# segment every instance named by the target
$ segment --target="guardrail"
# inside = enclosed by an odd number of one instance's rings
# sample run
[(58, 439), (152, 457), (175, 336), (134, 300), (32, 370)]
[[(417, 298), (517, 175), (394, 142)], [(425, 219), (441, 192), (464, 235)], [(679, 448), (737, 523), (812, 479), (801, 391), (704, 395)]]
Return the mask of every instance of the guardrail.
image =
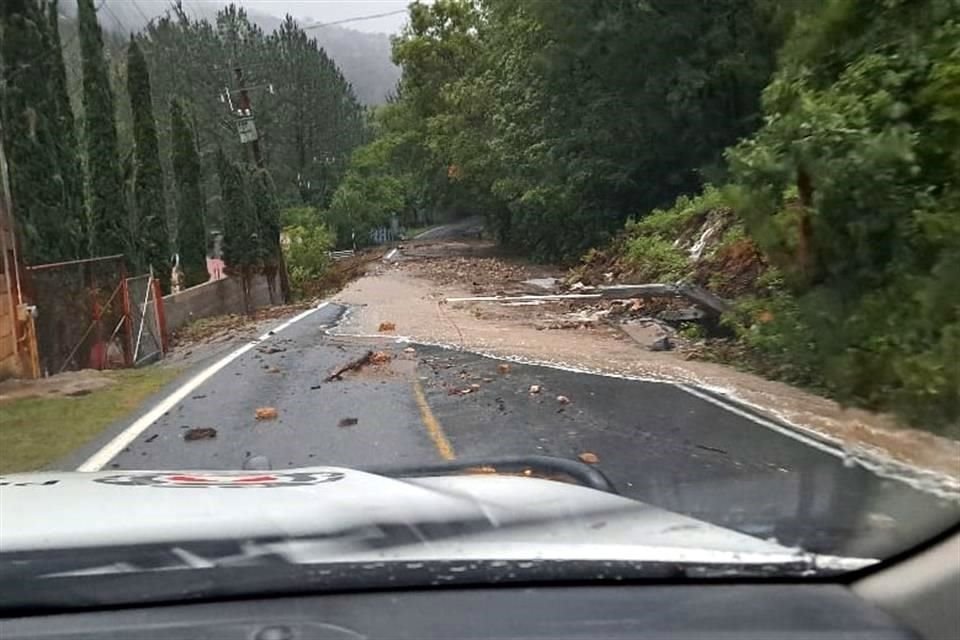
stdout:
[(350, 258), (355, 255), (355, 251), (351, 249), (351, 250), (332, 251), (328, 254), (333, 261), (338, 261)]

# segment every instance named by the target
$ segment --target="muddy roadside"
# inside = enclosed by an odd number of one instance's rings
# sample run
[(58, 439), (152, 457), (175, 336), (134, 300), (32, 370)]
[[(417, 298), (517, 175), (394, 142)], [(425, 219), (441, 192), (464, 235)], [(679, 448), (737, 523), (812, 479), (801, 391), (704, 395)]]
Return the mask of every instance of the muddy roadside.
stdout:
[[(908, 466), (922, 474), (934, 474), (938, 483), (960, 491), (960, 442), (902, 426), (891, 416), (846, 407), (813, 393), (716, 363), (689, 359), (696, 345), (657, 322), (644, 321), (644, 301), (630, 300), (623, 302), (566, 300), (543, 303), (532, 300), (477, 302), (448, 302), (450, 298), (489, 296), (516, 296), (548, 292), (564, 271), (500, 257), (490, 243), (458, 241), (407, 244), (391, 260), (369, 264), (365, 275), (346, 285), (332, 300), (350, 309), (333, 333), (343, 335), (391, 338), (456, 347), (492, 356), (591, 372), (696, 385), (732, 399), (763, 415), (782, 421), (843, 447), (849, 456)], [(655, 343), (669, 335), (675, 349), (656, 350)], [(621, 319), (608, 322), (610, 315)]]

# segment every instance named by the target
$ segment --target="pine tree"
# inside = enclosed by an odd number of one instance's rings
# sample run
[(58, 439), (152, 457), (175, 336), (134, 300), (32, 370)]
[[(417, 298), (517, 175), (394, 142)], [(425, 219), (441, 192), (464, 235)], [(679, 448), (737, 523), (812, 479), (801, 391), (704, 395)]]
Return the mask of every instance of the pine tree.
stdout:
[(177, 241), (181, 267), (184, 275), (184, 285), (188, 287), (206, 282), (209, 276), (206, 265), (205, 201), (202, 189), (202, 169), (193, 125), (181, 100), (173, 99), (170, 106), (171, 134), (172, 142), (171, 165), (173, 169), (176, 199)]
[(63, 206), (66, 192), (61, 173), (54, 127), (56, 122), (56, 107), (50, 84), (42, 80), (49, 77), (55, 55), (59, 53), (48, 34), (46, 19), (33, 0), (5, 0), (0, 6), (3, 38), (0, 47), (3, 63), (2, 117), (5, 124), (5, 141), (10, 169), (10, 185), (19, 223), (22, 245), (26, 262), (35, 264), (73, 258), (75, 247), (64, 227)]
[(95, 255), (108, 255), (130, 252), (130, 240), (119, 156), (115, 116), (114, 96), (110, 84), (108, 67), (103, 55), (103, 40), (93, 0), (78, 0), (79, 37), (81, 46), (85, 140), (88, 176), (88, 208), (90, 224), (90, 252)]
[(244, 172), (239, 164), (229, 160), (221, 149), (218, 155), (218, 171), (221, 189), (224, 226), (224, 259), (229, 273), (240, 277), (244, 298), (244, 306), (248, 313), (251, 311), (249, 292), (252, 278), (261, 265), (262, 250), (255, 211), (249, 194)]
[(131, 36), (127, 59), (127, 83), (133, 121), (134, 149), (134, 195), (136, 227), (134, 236), (142, 268), (151, 267), (165, 291), (169, 290), (170, 280), (169, 259), (170, 253), (166, 214), (163, 174), (161, 166), (156, 123), (153, 114), (150, 78), (145, 58), (135, 38)]

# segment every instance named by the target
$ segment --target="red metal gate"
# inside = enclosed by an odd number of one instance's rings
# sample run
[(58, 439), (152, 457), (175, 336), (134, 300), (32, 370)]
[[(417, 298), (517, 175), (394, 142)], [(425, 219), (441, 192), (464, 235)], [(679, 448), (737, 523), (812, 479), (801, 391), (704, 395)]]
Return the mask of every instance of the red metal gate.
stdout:
[(106, 257), (27, 267), (31, 274), (29, 296), (37, 308), (37, 336), (41, 367), (45, 375), (85, 368), (103, 369), (135, 366), (163, 355), (162, 298), (151, 274), (127, 278), (124, 255)]

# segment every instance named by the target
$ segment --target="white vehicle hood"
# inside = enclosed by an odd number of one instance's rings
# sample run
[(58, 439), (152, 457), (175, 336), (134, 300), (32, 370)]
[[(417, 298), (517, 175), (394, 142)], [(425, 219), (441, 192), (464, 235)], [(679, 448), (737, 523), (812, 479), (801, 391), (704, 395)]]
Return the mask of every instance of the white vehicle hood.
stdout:
[(297, 564), (351, 561), (505, 559), (657, 561), (704, 563), (766, 564), (804, 559), (835, 568), (860, 568), (873, 560), (812, 555), (619, 496), (579, 486), (537, 478), (483, 474), (399, 479), (345, 468), (315, 467), (291, 470), (255, 472), (166, 472), (132, 471), (91, 473), (57, 472), (0, 476), (0, 554), (55, 549), (76, 549), (221, 540), (250, 541), (248, 552), (278, 554)]

